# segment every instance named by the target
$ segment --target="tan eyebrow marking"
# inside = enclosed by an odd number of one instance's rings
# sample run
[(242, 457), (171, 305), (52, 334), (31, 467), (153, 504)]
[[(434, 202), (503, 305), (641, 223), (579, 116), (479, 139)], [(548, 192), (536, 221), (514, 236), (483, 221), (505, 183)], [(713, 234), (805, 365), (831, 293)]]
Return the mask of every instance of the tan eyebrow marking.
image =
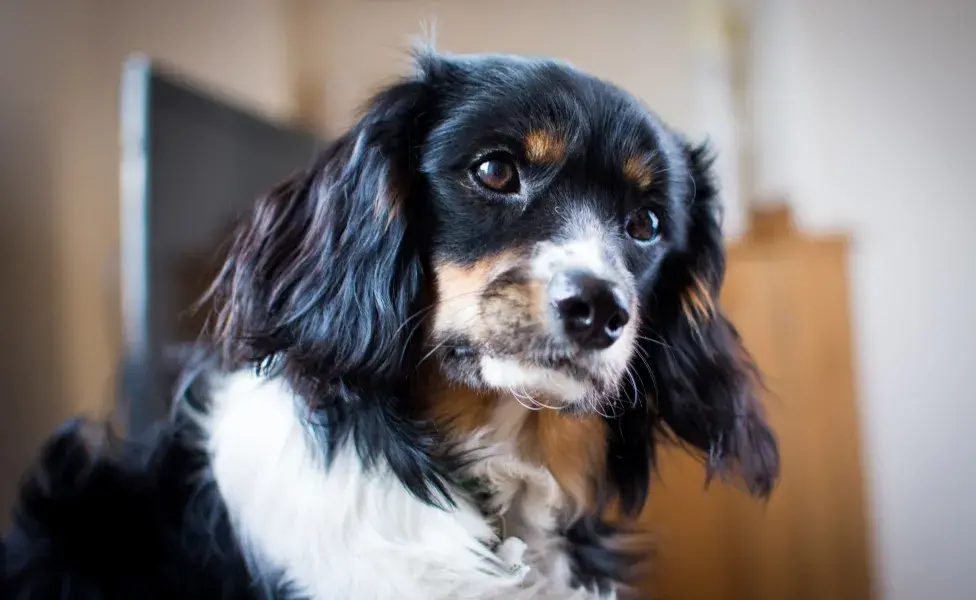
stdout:
[(631, 156), (625, 162), (623, 166), (623, 173), (625, 178), (637, 185), (640, 189), (645, 190), (650, 187), (654, 180), (654, 175), (653, 171), (645, 158), (638, 156)]
[(529, 132), (524, 139), (527, 158), (533, 162), (550, 164), (558, 162), (564, 158), (566, 149), (566, 140), (554, 132), (540, 129), (536, 129)]

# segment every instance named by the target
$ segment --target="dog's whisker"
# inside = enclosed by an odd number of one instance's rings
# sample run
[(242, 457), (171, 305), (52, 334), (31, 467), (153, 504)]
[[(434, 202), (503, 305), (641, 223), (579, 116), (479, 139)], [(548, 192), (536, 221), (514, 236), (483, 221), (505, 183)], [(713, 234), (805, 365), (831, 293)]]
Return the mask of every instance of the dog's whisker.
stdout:
[(591, 405), (596, 413), (603, 417), (607, 419), (612, 419), (617, 415), (615, 414), (611, 415), (608, 410), (612, 405), (612, 403), (605, 403), (601, 402), (599, 398), (593, 397), (591, 401)]
[(533, 403), (542, 408), (553, 410), (560, 410), (562, 407), (553, 406), (546, 404), (536, 397), (532, 396)]
[[(642, 362), (646, 371), (650, 377), (654, 395), (656, 399), (659, 392), (654, 372), (649, 362), (649, 358), (645, 350), (638, 346), (634, 349), (636, 350), (636, 355)], [(645, 384), (642, 379), (641, 382), (646, 394), (647, 389), (646, 382)]]
[(403, 329), (405, 327), (415, 319), (419, 317), (423, 316), (436, 308), (435, 304), (418, 310), (406, 319), (394, 332), (394, 336), (398, 335)]
[[(649, 372), (651, 371), (650, 366), (648, 362), (649, 357), (646, 350), (638, 345), (634, 349), (634, 355), (639, 359)], [(646, 389), (646, 384), (641, 378), (640, 382), (641, 382), (642, 387)], [(635, 372), (639, 378), (639, 373), (635, 367)]]
[(426, 354), (418, 361), (418, 367), (421, 365), (429, 358), (438, 350), (446, 344), (446, 341), (436, 345)]
[(673, 350), (672, 346), (665, 342), (663, 338), (658, 334), (656, 334), (658, 339), (653, 338), (640, 334), (636, 334), (635, 338), (642, 340), (650, 342), (658, 345), (670, 350)]
[(525, 403), (526, 399), (534, 404), (534, 400), (530, 397), (524, 396), (520, 394), (511, 386), (507, 386), (509, 392), (516, 401), (521, 405), (528, 410), (533, 411), (538, 411), (542, 407), (530, 405)]
[[(398, 335), (405, 327), (416, 319), (425, 316), (429, 313), (437, 310), (441, 305), (467, 297), (479, 294), (480, 291), (466, 292), (445, 298), (440, 299), (435, 303), (417, 310), (400, 324), (394, 333), (394, 337)], [(416, 331), (416, 326), (407, 337), (411, 338)]]
[(637, 336), (641, 339), (656, 344), (666, 349), (669, 355), (669, 359), (673, 364), (677, 364), (677, 360), (674, 354), (674, 348), (664, 340), (663, 336), (653, 331), (649, 331), (658, 338), (654, 339), (640, 335)]
[[(636, 407), (636, 403), (639, 396), (639, 392), (637, 382), (632, 368), (629, 364), (625, 371), (625, 375), (633, 391), (633, 397), (631, 403), (632, 407)], [(623, 396), (623, 390), (621, 390), (615, 398), (615, 402), (622, 400), (621, 396)]]

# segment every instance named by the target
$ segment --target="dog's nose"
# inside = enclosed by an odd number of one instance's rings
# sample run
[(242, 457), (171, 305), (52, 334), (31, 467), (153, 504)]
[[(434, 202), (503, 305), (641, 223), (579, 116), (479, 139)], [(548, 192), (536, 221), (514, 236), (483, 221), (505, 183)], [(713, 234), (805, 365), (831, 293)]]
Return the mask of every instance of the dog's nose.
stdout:
[(597, 350), (607, 348), (619, 338), (630, 317), (625, 296), (617, 286), (586, 271), (573, 270), (557, 274), (550, 282), (549, 296), (556, 313), (561, 321), (567, 337), (580, 348)]

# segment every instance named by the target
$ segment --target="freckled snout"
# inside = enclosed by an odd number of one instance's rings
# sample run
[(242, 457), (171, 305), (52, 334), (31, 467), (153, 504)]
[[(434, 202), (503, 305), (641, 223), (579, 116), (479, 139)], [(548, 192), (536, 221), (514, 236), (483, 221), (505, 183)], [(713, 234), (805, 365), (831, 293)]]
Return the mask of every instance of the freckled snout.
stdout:
[(603, 350), (614, 344), (621, 336), (630, 317), (626, 295), (623, 290), (612, 282), (597, 276), (588, 270), (575, 269), (559, 272), (552, 277), (548, 289), (549, 300), (557, 322), (561, 324), (566, 338), (574, 345), (583, 350)]

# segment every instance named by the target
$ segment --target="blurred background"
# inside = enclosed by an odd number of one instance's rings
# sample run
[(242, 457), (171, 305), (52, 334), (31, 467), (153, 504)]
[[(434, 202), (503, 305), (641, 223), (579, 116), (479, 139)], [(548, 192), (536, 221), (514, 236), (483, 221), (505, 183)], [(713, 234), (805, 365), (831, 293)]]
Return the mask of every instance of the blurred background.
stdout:
[(0, 525), (6, 525), (17, 479), (40, 442), (60, 421), (79, 412), (113, 415), (126, 348), (122, 293), (122, 79), (124, 59), (137, 51), (272, 127), (302, 129), (326, 140), (350, 124), (355, 109), (373, 90), (408, 68), (407, 48), (424, 27), (435, 30), (438, 50), (453, 52), (506, 52), (554, 56), (622, 85), (692, 138), (710, 137), (719, 151), (731, 258), (724, 303), (769, 378), (768, 410), (783, 442), (783, 483), (768, 506), (757, 505), (731, 486), (704, 486), (700, 467), (679, 454), (667, 455), (645, 519), (659, 536), (661, 557), (647, 589), (662, 598), (962, 600), (976, 597), (976, 393), (970, 378), (976, 356), (976, 236), (967, 230), (976, 220), (972, 179), (976, 156), (976, 3), (968, 0), (363, 0), (0, 0), (0, 348)]

